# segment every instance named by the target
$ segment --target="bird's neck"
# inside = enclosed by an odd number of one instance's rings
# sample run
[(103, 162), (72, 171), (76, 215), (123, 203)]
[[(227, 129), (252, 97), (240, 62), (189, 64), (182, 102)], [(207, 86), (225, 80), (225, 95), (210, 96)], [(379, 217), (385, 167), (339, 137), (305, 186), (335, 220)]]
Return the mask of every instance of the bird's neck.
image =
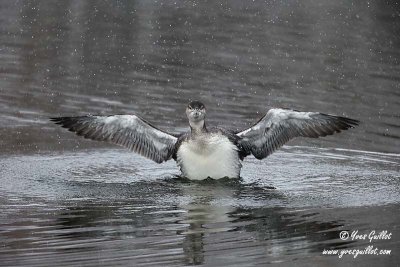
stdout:
[(197, 122), (189, 121), (192, 135), (193, 134), (199, 134), (207, 132), (207, 130), (206, 125), (204, 120), (202, 120)]

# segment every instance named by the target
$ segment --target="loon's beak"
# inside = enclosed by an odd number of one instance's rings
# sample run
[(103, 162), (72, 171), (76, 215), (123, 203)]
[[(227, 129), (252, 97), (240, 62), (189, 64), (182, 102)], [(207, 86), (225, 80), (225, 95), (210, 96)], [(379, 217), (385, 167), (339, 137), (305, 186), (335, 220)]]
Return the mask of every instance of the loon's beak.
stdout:
[(199, 118), (201, 114), (201, 112), (197, 110), (195, 112), (194, 110), (193, 116), (195, 119)]

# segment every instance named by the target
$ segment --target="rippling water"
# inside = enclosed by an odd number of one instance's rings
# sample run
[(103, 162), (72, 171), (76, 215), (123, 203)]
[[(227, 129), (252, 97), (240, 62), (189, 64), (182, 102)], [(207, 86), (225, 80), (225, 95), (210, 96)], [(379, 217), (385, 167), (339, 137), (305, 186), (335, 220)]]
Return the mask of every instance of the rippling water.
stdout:
[[(259, 266), (275, 263), (291, 266), (328, 265), (393, 266), (399, 263), (400, 153), (400, 8), (396, 2), (302, 1), (229, 2), (201, 1), (154, 2), (146, 1), (57, 1), (0, 1), (0, 266), (123, 266), (154, 265)], [(159, 165), (122, 149), (81, 139), (49, 123), (48, 117), (62, 115), (137, 113), (166, 131), (177, 132), (188, 130), (183, 108), (189, 99), (202, 99), (207, 106), (210, 124), (240, 129), (252, 124), (270, 107), (279, 106), (337, 114), (361, 120), (361, 126), (339, 135), (317, 140), (296, 139), (264, 161), (246, 158), (241, 180), (193, 182), (177, 178), (178, 170), (173, 162)], [(392, 232), (392, 239), (372, 241), (374, 247), (392, 250), (391, 255), (344, 257), (322, 255), (324, 249), (362, 249), (372, 244), (367, 240), (340, 240), (339, 233), (344, 230), (368, 233), (373, 230)]]
[[(398, 248), (399, 223), (398, 203), (400, 192), (398, 177), (399, 155), (393, 155), (355, 151), (290, 147), (270, 157), (267, 163), (251, 159), (247, 160), (241, 180), (192, 182), (176, 178), (177, 171), (174, 163), (153, 167), (140, 157), (121, 150), (105, 150), (28, 156), (6, 157), (1, 160), (3, 185), (1, 189), (1, 238), (4, 245), (0, 251), (3, 265), (48, 266), (73, 264), (86, 265), (107, 265), (148, 264), (158, 266), (162, 264), (202, 263), (208, 265), (258, 265), (270, 262), (294, 262), (307, 266), (310, 260), (331, 264), (339, 259), (322, 255), (323, 249), (346, 248), (360, 248), (368, 245), (368, 241), (346, 242), (338, 239), (339, 231), (357, 229), (362, 232), (378, 229), (390, 230), (396, 238), (374, 243), (378, 247), (388, 249)], [(378, 262), (395, 263), (397, 256), (392, 257), (371, 259)], [(346, 257), (339, 262), (352, 262), (354, 258)]]

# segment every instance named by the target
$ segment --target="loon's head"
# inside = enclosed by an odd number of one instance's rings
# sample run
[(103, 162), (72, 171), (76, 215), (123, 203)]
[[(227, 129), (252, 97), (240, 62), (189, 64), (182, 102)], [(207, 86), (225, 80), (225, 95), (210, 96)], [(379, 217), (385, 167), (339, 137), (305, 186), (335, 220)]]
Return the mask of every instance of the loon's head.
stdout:
[(199, 101), (193, 101), (188, 104), (188, 105), (186, 109), (186, 114), (188, 118), (190, 126), (191, 126), (192, 130), (196, 130), (195, 131), (204, 129), (205, 127), (205, 120), (206, 110), (204, 104)]

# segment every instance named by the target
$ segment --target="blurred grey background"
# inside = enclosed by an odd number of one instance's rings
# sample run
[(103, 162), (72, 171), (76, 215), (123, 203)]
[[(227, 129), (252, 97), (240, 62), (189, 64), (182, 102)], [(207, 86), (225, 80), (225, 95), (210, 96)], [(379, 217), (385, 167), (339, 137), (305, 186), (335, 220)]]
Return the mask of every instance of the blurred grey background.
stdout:
[[(91, 114), (138, 114), (163, 129), (173, 132), (186, 130), (185, 106), (190, 99), (198, 99), (206, 102), (210, 123), (241, 130), (258, 120), (270, 107), (285, 107), (308, 111), (318, 111), (351, 117), (362, 121), (362, 126), (343, 135), (319, 140), (295, 141), (289, 144), (305, 144), (314, 146), (337, 147), (385, 152), (400, 153), (400, 66), (400, 7), (396, 1), (340, 1), (316, 0), (290, 1), (127, 1), (0, 1), (0, 153), (34, 153), (59, 149), (103, 146), (96, 143), (80, 140), (48, 123), (48, 117)], [(59, 135), (68, 140), (58, 144)]]

